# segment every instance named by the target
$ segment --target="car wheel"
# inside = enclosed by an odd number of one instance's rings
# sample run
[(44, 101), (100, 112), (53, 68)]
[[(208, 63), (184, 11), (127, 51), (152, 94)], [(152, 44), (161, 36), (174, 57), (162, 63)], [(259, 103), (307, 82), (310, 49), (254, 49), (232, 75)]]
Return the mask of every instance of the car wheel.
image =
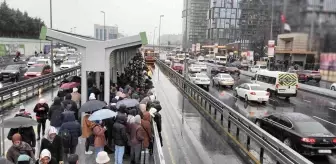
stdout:
[(336, 91), (336, 87), (332, 86), (331, 89), (332, 90)]
[(245, 95), (245, 101), (248, 102), (249, 100), (247, 95)]
[(290, 139), (289, 138), (285, 138), (287, 139), (283, 139), (285, 140), (283, 141), (285, 145), (289, 146), (287, 147), (292, 147), (292, 143)]

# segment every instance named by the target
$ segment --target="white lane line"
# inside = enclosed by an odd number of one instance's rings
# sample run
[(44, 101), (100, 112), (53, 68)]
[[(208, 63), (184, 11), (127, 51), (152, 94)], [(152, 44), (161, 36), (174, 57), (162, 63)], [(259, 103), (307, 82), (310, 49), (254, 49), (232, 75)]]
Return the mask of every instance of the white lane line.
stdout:
[(316, 116), (312, 116), (315, 118), (328, 123), (332, 125), (336, 126), (336, 124), (329, 121), (323, 119)]
[(303, 99), (303, 101), (310, 103), (311, 103), (311, 101)]
[(336, 109), (334, 108), (329, 107), (330, 110), (336, 111)]

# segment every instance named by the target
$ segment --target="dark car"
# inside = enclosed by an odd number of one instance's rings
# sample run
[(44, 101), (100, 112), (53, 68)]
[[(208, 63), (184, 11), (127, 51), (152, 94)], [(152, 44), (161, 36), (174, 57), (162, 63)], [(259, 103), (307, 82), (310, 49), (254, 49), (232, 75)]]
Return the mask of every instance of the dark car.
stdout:
[(269, 133), (281, 141), (282, 141), (288, 146), (295, 150), (299, 153), (303, 155), (310, 156), (322, 156), (331, 155), (335, 154), (336, 150), (336, 139), (335, 135), (330, 132), (320, 123), (311, 117), (301, 113), (289, 112), (287, 113), (278, 113), (267, 116), (256, 120), (256, 124)]
[(218, 74), (219, 73), (225, 73), (225, 67), (224, 66), (221, 66), (217, 67), (213, 67), (211, 70), (211, 77), (212, 77)]
[(231, 65), (227, 66), (225, 68), (225, 73), (234, 74), (238, 74), (239, 75), (240, 74), (240, 70), (238, 68)]
[(54, 59), (54, 63), (57, 65), (61, 65), (59, 64), (64, 63), (62, 62), (66, 60), (66, 56), (58, 55), (56, 55)]
[(319, 71), (307, 70), (302, 70), (304, 71), (299, 71), (297, 72), (298, 76), (298, 80), (301, 82), (307, 82), (311, 80), (315, 80), (317, 83), (320, 82), (321, 78), (321, 75)]
[(27, 70), (26, 64), (13, 64), (15, 65), (10, 65), (6, 66), (3, 70), (0, 71), (0, 79), (1, 81), (5, 79), (9, 79), (14, 82), (20, 81), (24, 76), (24, 75)]
[(24, 78), (27, 79), (38, 77), (51, 73), (52, 73), (51, 66), (44, 64), (35, 64), (31, 66), (24, 75)]

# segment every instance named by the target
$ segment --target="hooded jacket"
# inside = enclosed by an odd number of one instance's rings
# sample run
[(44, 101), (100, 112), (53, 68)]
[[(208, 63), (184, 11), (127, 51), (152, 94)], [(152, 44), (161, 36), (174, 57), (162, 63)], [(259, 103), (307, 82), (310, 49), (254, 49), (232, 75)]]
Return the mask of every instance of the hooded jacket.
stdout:
[(6, 156), (7, 160), (8, 160), (14, 163), (18, 163), (17, 162), (18, 157), (22, 154), (25, 154), (29, 156), (34, 159), (34, 156), (32, 147), (27, 143), (23, 141), (22, 141), (20, 145), (18, 146), (12, 145), (8, 150)]
[(73, 92), (71, 94), (71, 100), (72, 100), (77, 103), (79, 103), (81, 99), (81, 94), (77, 91)]
[(50, 125), (56, 127), (60, 127), (62, 124), (62, 119), (61, 121), (62, 114), (64, 110), (63, 106), (61, 104), (61, 99), (59, 97), (55, 97), (54, 99), (54, 103), (51, 105), (50, 110), (48, 114), (48, 118), (50, 121)]
[(87, 138), (91, 136), (92, 134), (92, 130), (96, 124), (93, 122), (88, 120), (88, 118), (91, 116), (89, 115), (85, 115), (83, 119), (82, 130), (82, 136), (83, 138)]
[(67, 94), (65, 97), (65, 101), (64, 99), (61, 104), (65, 110), (69, 110), (73, 112), (74, 112), (75, 118), (77, 121), (78, 119), (78, 110), (76, 102), (72, 101), (71, 98), (71, 94)]
[(126, 114), (122, 113), (118, 113), (116, 120), (113, 126), (113, 136), (115, 145), (122, 146), (126, 146), (128, 142), (128, 137), (126, 131), (126, 124), (127, 118)]
[(141, 125), (144, 130), (145, 134), (144, 132), (143, 148), (148, 148), (149, 146), (150, 141), (152, 138), (151, 125), (150, 123), (151, 117), (149, 112), (144, 112), (144, 116), (142, 120), (141, 121)]
[[(58, 163), (54, 157), (52, 156), (50, 151), (46, 149), (42, 150), (42, 151), (40, 155), (40, 158), (47, 157), (49, 157), (50, 160), (49, 160), (48, 164), (58, 164)], [(36, 164), (42, 164), (41, 160), (39, 159), (37, 162), (36, 160)]]
[(67, 111), (65, 112), (63, 112), (63, 123), (60, 128), (59, 133), (66, 129), (68, 130), (71, 136), (71, 141), (72, 145), (70, 146), (76, 146), (78, 143), (78, 137), (80, 137), (82, 135), (81, 126), (76, 120), (74, 115), (73, 112)]
[[(42, 155), (42, 150), (46, 149), (50, 151), (52, 157), (54, 157), (57, 162), (62, 161), (63, 161), (63, 151), (62, 138), (59, 136), (57, 134), (53, 140), (49, 139), (48, 140), (48, 135), (47, 137), (42, 139), (41, 143), (40, 152), (41, 150), (40, 154)], [(58, 132), (57, 131), (54, 127), (50, 127), (47, 132), (47, 135), (54, 133)]]
[(144, 131), (143, 127), (141, 125), (141, 119), (139, 115), (138, 115), (134, 117), (134, 124), (133, 122), (130, 126), (130, 137), (131, 141), (130, 143), (131, 145), (129, 146), (134, 146), (140, 144), (141, 144), (141, 143), (144, 139), (145, 132)]
[(93, 134), (95, 135), (94, 142), (94, 147), (104, 147), (106, 144), (105, 133), (105, 129), (100, 125), (96, 125), (93, 129)]
[[(34, 112), (36, 113), (36, 118), (37, 120), (42, 119), (47, 119), (48, 117), (48, 115), (49, 107), (47, 103), (42, 103), (44, 104), (37, 103), (39, 104), (36, 104), (34, 108)], [(40, 108), (44, 108), (44, 110), (39, 110)]]

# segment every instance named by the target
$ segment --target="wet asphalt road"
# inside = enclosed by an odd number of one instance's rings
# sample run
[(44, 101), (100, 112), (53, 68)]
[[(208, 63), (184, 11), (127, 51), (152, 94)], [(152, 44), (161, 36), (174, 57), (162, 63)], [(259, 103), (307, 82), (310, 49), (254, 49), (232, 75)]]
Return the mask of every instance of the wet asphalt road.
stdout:
[(244, 163), (243, 159), (241, 159), (225, 140), (211, 126), (189, 102), (187, 99), (184, 99), (184, 109), (182, 103), (183, 99), (181, 94), (177, 89), (161, 71), (158, 80), (158, 67), (156, 67), (153, 79), (157, 97), (160, 101), (163, 109), (160, 113), (161, 113), (163, 121), (163, 151), (165, 155), (166, 163), (179, 164), (193, 164), (216, 163), (223, 163), (240, 164)]
[[(330, 99), (322, 96), (316, 95), (299, 90), (297, 97), (291, 97), (289, 101), (284, 100), (283, 98), (279, 98), (275, 97), (270, 98), (269, 102), (264, 105), (256, 102), (252, 102), (246, 103), (243, 99), (237, 98), (233, 96), (233, 90), (229, 88), (225, 87), (217, 88), (219, 87), (210, 87), (209, 93), (213, 95), (246, 117), (251, 119), (253, 121), (257, 117), (261, 117), (268, 114), (272, 113), (281, 112), (298, 112), (303, 113), (312, 117), (323, 124), (329, 131), (336, 135), (336, 100)], [(321, 164), (336, 163), (336, 157), (331, 156), (329, 157), (318, 157), (308, 158), (315, 163)], [(237, 75), (232, 75), (235, 80), (235, 86), (239, 85), (243, 83), (250, 82), (250, 78), (241, 74), (239, 78)]]

